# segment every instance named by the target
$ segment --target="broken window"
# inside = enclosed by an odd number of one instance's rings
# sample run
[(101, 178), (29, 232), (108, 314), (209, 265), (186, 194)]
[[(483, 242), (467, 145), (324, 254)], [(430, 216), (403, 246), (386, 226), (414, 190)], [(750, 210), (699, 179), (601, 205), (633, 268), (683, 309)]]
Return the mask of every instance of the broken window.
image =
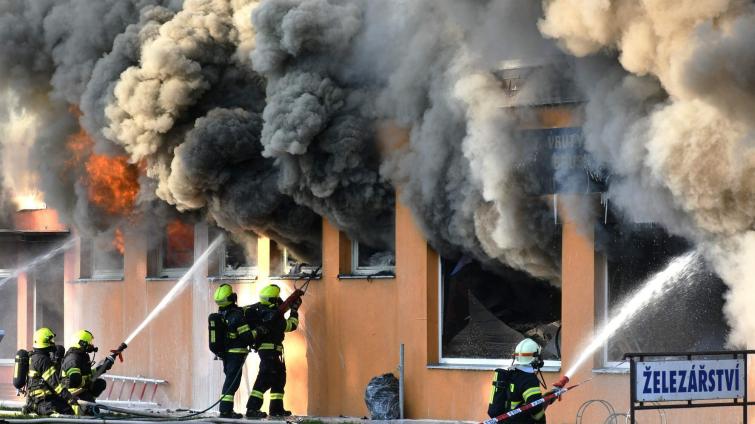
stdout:
[[(655, 299), (609, 341), (604, 350), (604, 362), (608, 364), (623, 361), (624, 352), (655, 352), (723, 350), (729, 330), (723, 312), (726, 285), (702, 262), (695, 267), (690, 284), (680, 284), (662, 297)], [(623, 301), (640, 289), (647, 280), (667, 266), (673, 259), (690, 251), (694, 247), (687, 241), (679, 237), (671, 236), (658, 225), (650, 224), (610, 224), (599, 229), (596, 237), (600, 251), (597, 272), (603, 283), (603, 320), (607, 319), (615, 314)]]
[(273, 240), (270, 240), (270, 276), (281, 276), (289, 274), (292, 264), (289, 264), (288, 257), (287, 259), (288, 253), (283, 247)]
[(122, 237), (120, 231), (116, 231), (114, 236), (104, 234), (97, 237), (91, 238), (81, 239), (80, 252), (80, 278), (87, 278), (107, 280), (110, 279), (119, 279), (123, 278), (124, 272), (124, 246)]
[[(257, 236), (252, 233), (246, 233), (240, 238), (235, 237), (225, 232), (225, 240), (222, 247), (218, 249), (217, 261), (210, 261), (210, 276), (226, 278), (247, 278), (256, 277), (258, 272), (257, 249)], [(209, 233), (209, 241), (214, 240), (223, 230), (212, 228)]]
[(293, 255), (285, 248), (271, 239), (270, 258), (270, 275), (285, 278), (297, 278), (311, 274), (320, 268), (319, 260), (315, 263), (311, 263), (300, 260)]
[[(543, 348), (544, 360), (557, 362), (561, 357), (561, 290), (546, 281), (536, 279), (523, 272), (499, 265), (496, 270), (488, 269), (469, 257), (463, 256), (454, 260), (442, 258), (440, 262), (441, 318), (441, 330), (440, 357), (442, 363), (464, 363), (507, 359), (511, 358), (516, 345), (523, 339), (528, 337), (537, 341)], [(557, 365), (552, 362), (546, 365)]]
[(172, 220), (165, 228), (165, 232), (160, 250), (159, 271), (159, 277), (173, 277), (182, 275), (186, 269), (192, 266), (194, 258), (194, 225), (189, 223), (178, 220)]

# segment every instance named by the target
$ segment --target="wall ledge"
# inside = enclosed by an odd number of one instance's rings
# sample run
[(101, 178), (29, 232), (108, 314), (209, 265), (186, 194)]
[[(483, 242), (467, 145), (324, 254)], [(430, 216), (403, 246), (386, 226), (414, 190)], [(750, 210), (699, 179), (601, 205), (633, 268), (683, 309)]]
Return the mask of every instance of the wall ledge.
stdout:
[(114, 277), (112, 278), (80, 278), (68, 281), (71, 283), (77, 284), (100, 283), (119, 283), (124, 281), (124, 277)]
[(631, 372), (630, 371), (628, 367), (625, 368), (621, 367), (612, 367), (608, 368), (595, 368), (591, 370), (595, 374), (612, 374), (627, 375)]
[[(502, 366), (496, 365), (491, 364), (487, 365), (483, 364), (452, 364), (432, 363), (427, 365), (427, 369), (450, 370), (484, 371), (492, 371)], [(560, 372), (561, 368), (560, 366), (546, 366), (542, 368), (542, 372), (547, 373), (555, 373)]]
[(377, 280), (396, 279), (396, 274), (388, 275), (369, 275), (347, 274), (340, 274), (336, 277), (340, 280), (366, 280), (368, 281), (373, 280)]
[(229, 283), (238, 282), (255, 282), (259, 280), (259, 276), (223, 276), (221, 277), (208, 277), (208, 281), (211, 283), (220, 282), (231, 282)]

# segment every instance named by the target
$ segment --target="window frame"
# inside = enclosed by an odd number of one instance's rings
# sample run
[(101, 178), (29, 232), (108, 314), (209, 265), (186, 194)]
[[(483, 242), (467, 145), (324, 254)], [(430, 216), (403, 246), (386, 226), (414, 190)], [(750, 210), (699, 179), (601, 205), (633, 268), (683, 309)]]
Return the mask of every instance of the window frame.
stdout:
[(125, 252), (122, 256), (123, 260), (123, 264), (120, 270), (110, 269), (98, 269), (96, 261), (97, 255), (96, 256), (95, 240), (92, 238), (82, 239), (82, 243), (87, 243), (89, 246), (89, 255), (90, 253), (89, 264), (91, 269), (87, 270), (88, 277), (81, 277), (81, 253), (82, 249), (79, 250), (79, 265), (80, 263), (79, 276), (80, 279), (109, 281), (110, 280), (119, 280), (124, 278), (125, 272)]
[[(597, 266), (596, 273), (598, 280), (597, 286), (599, 290), (596, 297), (599, 297), (599, 312), (598, 316), (599, 320), (596, 327), (599, 329), (610, 319), (609, 310), (609, 289), (608, 266), (607, 256), (599, 253), (598, 258), (595, 262)], [(629, 370), (629, 365), (628, 361), (613, 361), (609, 360), (609, 345), (612, 338), (608, 338), (603, 344), (600, 349), (600, 354), (599, 369)]]
[[(351, 275), (364, 276), (369, 276), (377, 274), (381, 272), (388, 272), (395, 276), (396, 272), (396, 266), (359, 266), (359, 242), (355, 240), (351, 240)], [(395, 250), (394, 252), (394, 259), (395, 257)]]
[[(15, 357), (7, 358), (0, 357), (0, 366), (6, 366), (15, 364)], [(11, 277), (13, 273), (13, 269), (0, 269), (0, 279), (3, 279), (7, 277)], [(3, 329), (6, 331), (4, 338), (8, 336), (7, 329)], [(18, 332), (18, 329), (14, 326), (15, 331)]]
[[(187, 267), (169, 268), (164, 266), (164, 262), (167, 246), (167, 226), (163, 226), (163, 230), (162, 239), (157, 250), (158, 255), (157, 270), (157, 278), (180, 278), (191, 268), (191, 264)], [(194, 239), (192, 243), (192, 264), (196, 259), (196, 253), (194, 249), (196, 245), (196, 236), (197, 238), (196, 224), (191, 224), (193, 228), (192, 229)]]
[[(512, 356), (494, 359), (490, 358), (452, 358), (443, 356), (443, 351), (444, 293), (443, 286), (444, 282), (442, 264), (443, 258), (438, 254), (438, 260), (437, 268), (438, 276), (438, 283), (436, 287), (438, 291), (438, 335), (437, 339), (438, 359), (439, 364), (444, 365), (461, 365), (488, 366), (492, 368), (506, 368), (514, 365)], [(543, 372), (557, 371), (561, 369), (562, 360), (545, 360), (542, 369)]]
[(228, 237), (223, 242), (222, 249), (218, 249), (218, 276), (222, 279), (255, 279), (259, 277), (259, 264), (257, 260), (257, 265), (251, 266), (241, 266), (235, 269), (228, 270), (226, 267), (226, 254), (229, 243)]

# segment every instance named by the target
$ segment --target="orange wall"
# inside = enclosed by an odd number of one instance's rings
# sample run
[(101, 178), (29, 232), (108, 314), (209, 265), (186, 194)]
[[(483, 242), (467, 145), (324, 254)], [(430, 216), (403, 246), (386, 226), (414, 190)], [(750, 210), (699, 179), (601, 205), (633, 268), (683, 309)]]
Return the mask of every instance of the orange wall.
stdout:
[[(126, 232), (125, 275), (123, 281), (97, 281), (77, 282), (79, 249), (73, 249), (66, 254), (65, 319), (66, 346), (70, 342), (69, 337), (80, 328), (90, 329), (95, 336), (95, 342), (103, 353), (118, 346), (138, 325), (174, 284), (176, 280), (146, 280), (147, 270), (146, 262), (147, 248), (143, 238), (136, 234)], [(140, 376), (168, 380), (169, 385), (159, 390), (155, 400), (164, 405), (190, 405), (192, 401), (191, 369), (193, 369), (191, 339), (192, 331), (191, 290), (185, 290), (132, 342), (124, 354), (125, 362), (116, 364), (110, 372), (115, 375)]]
[[(430, 369), (427, 365), (437, 362), (438, 294), (438, 256), (426, 243), (407, 208), (399, 203), (396, 212), (396, 279), (366, 280), (339, 280), (337, 275), (350, 267), (350, 241), (324, 219), (323, 226), (323, 278), (312, 282), (302, 305), (300, 330), (287, 335), (285, 343), (288, 378), (285, 403), (298, 415), (363, 416), (368, 414), (364, 401), (364, 390), (371, 377), (392, 371), (398, 376), (399, 344), (405, 343), (406, 413), (409, 418), (484, 420), (492, 370)], [(126, 350), (126, 363), (116, 365), (112, 373), (163, 378), (171, 383), (157, 400), (167, 406), (203, 407), (218, 396), (222, 379), (219, 361), (212, 361), (206, 350), (206, 312), (214, 309), (210, 295), (216, 285), (201, 277), (161, 314)], [(68, 252), (66, 266), (66, 335), (80, 327), (93, 329), (98, 344), (103, 348), (116, 347), (170, 288), (175, 280), (145, 281), (147, 249), (141, 236), (126, 234), (126, 274), (124, 281), (75, 283), (78, 252)], [(595, 307), (594, 246), (592, 235), (565, 218), (563, 229), (563, 368), (568, 367), (595, 328)], [(550, 424), (573, 423), (579, 407), (588, 400), (601, 399), (609, 402), (620, 412), (628, 411), (628, 375), (593, 374), (589, 363), (572, 380), (595, 379), (569, 394), (547, 411)], [(730, 408), (665, 412), (669, 423), (738, 423), (739, 411)], [(268, 282), (269, 239), (259, 239), (260, 278), (253, 282), (233, 282), (242, 303), (255, 303), (258, 290)], [(253, 382), (258, 362), (252, 353), (247, 361), (248, 371), (237, 397), (236, 411), (243, 411), (247, 393), (246, 385)], [(601, 423), (608, 414), (596, 406), (586, 413), (583, 423)], [(657, 411), (638, 414), (640, 422), (655, 422)], [(300, 282), (276, 281), (288, 293)], [(546, 380), (553, 381), (561, 373), (546, 373)]]

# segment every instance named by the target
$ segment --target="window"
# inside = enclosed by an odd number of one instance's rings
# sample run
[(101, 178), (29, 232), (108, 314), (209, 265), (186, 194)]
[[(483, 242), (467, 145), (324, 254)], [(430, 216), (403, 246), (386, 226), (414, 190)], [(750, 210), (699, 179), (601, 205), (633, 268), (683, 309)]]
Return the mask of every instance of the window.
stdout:
[(180, 221), (181, 220), (173, 220), (166, 226), (164, 235), (161, 246), (159, 250), (158, 273), (158, 277), (179, 277), (193, 264), (194, 256), (194, 228), (193, 224)]
[(542, 346), (546, 365), (558, 366), (560, 358), (561, 290), (545, 281), (535, 279), (524, 272), (501, 266), (495, 272), (486, 269), (479, 263), (467, 257), (456, 260), (441, 258), (440, 263), (440, 347), (441, 363), (486, 364), (507, 365), (517, 344), (526, 337), (534, 339)]
[(12, 269), (2, 269), (0, 272), (0, 330), (4, 331), (4, 336), (0, 343), (0, 361), (6, 361), (14, 359), (17, 346), (17, 285), (15, 279), (5, 280), (11, 275)]
[[(721, 279), (702, 264), (694, 272), (690, 285), (678, 286), (665, 296), (648, 306), (606, 344), (603, 354), (604, 365), (613, 366), (622, 361), (625, 352), (645, 352), (723, 350), (729, 330), (723, 312), (726, 287)], [(684, 239), (668, 235), (660, 226), (649, 224), (612, 224), (597, 232), (601, 237), (598, 276), (602, 280), (603, 316), (604, 321), (613, 314), (626, 298), (639, 289), (648, 278), (665, 268), (672, 259), (691, 250), (692, 246)], [(676, 329), (669, 333), (668, 328)]]
[[(57, 343), (63, 343), (64, 327), (64, 254), (59, 254), (47, 262), (37, 267), (29, 274), (29, 278), (34, 278), (34, 328), (47, 327), (53, 330), (58, 336)], [(38, 251), (47, 251), (52, 248), (52, 244), (45, 243)]]
[[(226, 234), (223, 248), (218, 250), (216, 265), (211, 260), (210, 267), (210, 272), (211, 276), (225, 278), (249, 278), (256, 277), (258, 272), (257, 249), (257, 236), (252, 233), (246, 233), (239, 239), (229, 234)], [(218, 229), (211, 229), (209, 240), (214, 240), (222, 230)]]
[(106, 235), (102, 235), (91, 239), (82, 239), (80, 251), (80, 278), (87, 278), (107, 280), (108, 279), (119, 279), (123, 278), (124, 272), (124, 258), (123, 253), (124, 249), (123, 240), (120, 231), (116, 231), (116, 235), (112, 238)]
[(298, 259), (290, 253), (287, 249), (271, 239), (270, 258), (270, 275), (273, 276), (288, 278), (311, 274), (320, 267), (319, 260), (315, 263), (308, 263)]

